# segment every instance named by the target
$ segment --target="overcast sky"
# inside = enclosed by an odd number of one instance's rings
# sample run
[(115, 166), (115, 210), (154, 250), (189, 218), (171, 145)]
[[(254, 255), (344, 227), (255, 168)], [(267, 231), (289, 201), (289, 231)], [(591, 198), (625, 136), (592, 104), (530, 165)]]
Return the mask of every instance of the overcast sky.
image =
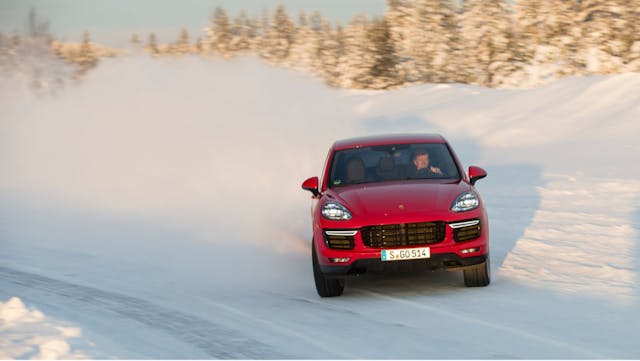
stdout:
[(56, 38), (71, 41), (78, 41), (85, 30), (90, 32), (92, 40), (115, 46), (126, 44), (132, 33), (138, 33), (143, 40), (151, 32), (156, 33), (161, 42), (175, 41), (182, 27), (187, 28), (194, 37), (200, 35), (202, 27), (207, 25), (210, 16), (216, 6), (222, 6), (233, 18), (243, 7), (250, 14), (258, 16), (266, 9), (273, 11), (278, 4), (283, 4), (291, 15), (297, 17), (300, 11), (312, 12), (316, 9), (333, 22), (347, 23), (354, 15), (365, 13), (373, 17), (382, 15), (386, 8), (385, 0), (0, 0), (0, 32), (11, 34), (25, 32), (27, 15), (30, 7), (34, 7), (40, 17), (49, 20), (51, 24), (50, 30)]

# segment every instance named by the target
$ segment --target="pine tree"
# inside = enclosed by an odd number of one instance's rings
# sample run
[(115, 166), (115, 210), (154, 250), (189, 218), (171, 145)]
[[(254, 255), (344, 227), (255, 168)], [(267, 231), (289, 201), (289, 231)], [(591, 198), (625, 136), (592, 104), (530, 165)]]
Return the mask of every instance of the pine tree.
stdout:
[(632, 1), (624, 0), (581, 0), (580, 5), (580, 16), (582, 33), (579, 51), (579, 56), (587, 72), (592, 73), (615, 73), (624, 67), (624, 57), (629, 48), (629, 40), (624, 40), (628, 29), (634, 26), (627, 23), (626, 11), (631, 5)]
[(623, 57), (625, 46), (622, 35), (625, 31), (624, 6), (624, 0), (582, 0), (580, 4), (580, 18), (581, 34), (578, 52), (579, 61), (587, 73), (598, 73), (607, 74), (612, 73), (623, 66)]
[(415, 0), (387, 0), (387, 10), (384, 16), (390, 27), (392, 40), (399, 60), (399, 68), (404, 77), (410, 82), (418, 81), (421, 77), (415, 63), (415, 54), (417, 47), (416, 41), (419, 37), (416, 33), (419, 19), (416, 15)]
[(316, 58), (314, 55), (318, 41), (317, 36), (317, 31), (314, 31), (311, 27), (310, 22), (306, 14), (303, 11), (299, 16), (298, 25), (294, 42), (291, 46), (290, 51), (289, 62), (291, 66), (297, 69), (309, 71), (315, 71), (314, 67)]
[(412, 47), (410, 54), (415, 65), (417, 81), (426, 82), (454, 82), (457, 61), (458, 31), (456, 21), (456, 14), (453, 2), (449, 0), (421, 0), (415, 4), (415, 11), (414, 15), (416, 27), (410, 34)]
[(329, 84), (338, 87), (344, 87), (344, 84), (347, 82), (346, 77), (347, 68), (346, 70), (347, 42), (345, 29), (340, 25), (338, 25), (333, 34), (334, 45), (330, 53), (332, 65), (328, 68), (331, 70)]
[(49, 33), (49, 27), (50, 25), (48, 21), (43, 20), (39, 18), (35, 9), (36, 8), (31, 7), (28, 16), (28, 36), (35, 38), (45, 38), (48, 42), (52, 41), (51, 37)]
[(238, 16), (234, 20), (231, 29), (232, 38), (230, 46), (234, 53), (247, 51), (252, 48), (252, 43), (255, 39), (256, 34), (255, 23), (254, 24), (243, 9)]
[(487, 86), (493, 86), (500, 85), (508, 74), (515, 72), (517, 57), (513, 51), (516, 47), (510, 12), (506, 0), (464, 0), (463, 9), (460, 19), (461, 38), (462, 42), (461, 81), (469, 83)]
[(205, 53), (205, 46), (203, 41), (201, 37), (198, 37), (194, 45), (194, 50), (197, 54), (201, 54)]
[[(328, 66), (328, 63), (333, 63), (328, 59), (331, 55), (331, 50), (334, 46), (333, 36), (330, 22), (317, 11), (312, 13), (309, 19), (309, 28), (311, 29), (312, 35), (309, 41), (309, 49), (311, 52), (310, 56), (314, 74), (316, 74), (326, 79), (331, 71)], [(302, 43), (306, 40), (298, 37)]]
[(325, 22), (328, 22), (321, 14), (319, 11), (314, 11), (309, 18), (309, 25), (312, 30), (317, 32), (322, 31), (323, 25), (324, 27)]
[(173, 48), (173, 52), (177, 54), (187, 54), (192, 52), (188, 31), (184, 28), (182, 28), (178, 39), (174, 45)]
[(255, 46), (255, 51), (258, 55), (264, 59), (268, 60), (270, 58), (271, 36), (271, 23), (270, 14), (266, 8), (263, 12), (257, 27), (257, 40)]
[(141, 42), (139, 37), (137, 33), (133, 33), (130, 38), (130, 43), (136, 46), (138, 46)]
[(269, 40), (270, 50), (268, 53), (268, 59), (277, 63), (283, 63), (288, 59), (291, 46), (294, 42), (296, 29), (285, 9), (284, 5), (279, 5), (276, 10), (270, 32)]
[(640, 1), (630, 1), (625, 16), (628, 27), (625, 36), (626, 41), (628, 45), (628, 49), (625, 56), (625, 61), (626, 65), (625, 70), (630, 71), (640, 72)]
[(543, 80), (550, 80), (562, 75), (573, 74), (577, 71), (575, 60), (576, 45), (580, 35), (576, 20), (577, 16), (575, 0), (550, 0), (542, 2), (535, 0), (521, 0), (516, 3), (516, 13), (515, 46), (518, 52), (518, 60), (525, 65), (526, 69), (519, 75), (514, 76), (514, 81), (536, 84)]
[(91, 69), (97, 66), (99, 61), (98, 57), (93, 49), (91, 44), (89, 32), (85, 31), (83, 35), (83, 39), (77, 54), (74, 58), (75, 63), (78, 63), (79, 69), (76, 75), (81, 76), (87, 73)]
[(220, 7), (216, 7), (212, 16), (211, 17), (211, 26), (205, 29), (206, 36), (204, 41), (205, 47), (212, 51), (217, 52), (224, 57), (228, 57), (232, 55), (231, 42), (232, 41), (231, 26), (226, 11)]
[(369, 56), (368, 31), (371, 23), (366, 15), (357, 15), (351, 21), (344, 31), (345, 53), (344, 60), (342, 64), (343, 73), (341, 83), (345, 88), (360, 88), (358, 89), (368, 88), (372, 81), (369, 72), (373, 65), (373, 58)]
[(330, 86), (340, 86), (343, 82), (343, 68), (346, 44), (344, 31), (339, 25), (334, 31), (331, 27), (328, 21), (324, 21), (321, 31), (317, 33), (318, 37), (316, 53), (319, 64), (319, 73), (327, 82)]
[(150, 52), (151, 54), (156, 55), (160, 53), (158, 46), (156, 34), (152, 33), (149, 36), (148, 40), (148, 44), (146, 48), (146, 50)]
[(385, 89), (400, 83), (398, 68), (399, 61), (395, 49), (390, 27), (387, 20), (383, 19), (375, 20), (369, 28), (367, 32), (367, 37), (369, 48), (369, 56), (371, 56), (373, 63), (368, 72), (370, 79), (368, 83), (368, 88), (379, 89)]

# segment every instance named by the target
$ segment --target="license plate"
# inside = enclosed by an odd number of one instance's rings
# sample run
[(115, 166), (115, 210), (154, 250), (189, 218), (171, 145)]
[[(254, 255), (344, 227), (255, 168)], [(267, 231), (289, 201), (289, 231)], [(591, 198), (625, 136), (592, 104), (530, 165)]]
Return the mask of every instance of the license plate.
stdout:
[(396, 261), (414, 259), (419, 259), (430, 258), (430, 248), (425, 247), (423, 248), (394, 249), (384, 250), (381, 251), (381, 261)]

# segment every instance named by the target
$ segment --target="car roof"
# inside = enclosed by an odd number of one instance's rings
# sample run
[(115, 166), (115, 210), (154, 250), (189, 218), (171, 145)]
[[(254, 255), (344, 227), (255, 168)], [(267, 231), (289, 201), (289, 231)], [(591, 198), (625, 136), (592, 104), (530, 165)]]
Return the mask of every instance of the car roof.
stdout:
[(446, 143), (444, 137), (438, 134), (390, 134), (388, 135), (380, 135), (350, 138), (336, 141), (333, 146), (334, 150), (339, 150), (363, 147), (391, 144), (431, 143)]

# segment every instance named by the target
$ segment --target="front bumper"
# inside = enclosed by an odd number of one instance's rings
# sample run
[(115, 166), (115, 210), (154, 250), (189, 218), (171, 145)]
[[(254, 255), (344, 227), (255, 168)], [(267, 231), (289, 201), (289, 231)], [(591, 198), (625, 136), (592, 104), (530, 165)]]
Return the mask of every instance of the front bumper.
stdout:
[[(442, 240), (431, 244), (420, 245), (416, 244), (397, 247), (372, 247), (365, 244), (362, 233), (363, 227), (355, 227), (338, 229), (334, 227), (323, 228), (318, 226), (314, 228), (314, 243), (318, 256), (318, 262), (323, 273), (330, 275), (339, 275), (359, 274), (369, 272), (384, 272), (389, 270), (436, 269), (461, 269), (480, 264), (486, 261), (489, 253), (489, 239), (488, 222), (485, 214), (481, 216), (462, 218), (446, 222), (444, 233), (440, 233)], [(400, 248), (413, 248), (415, 247), (429, 247), (431, 256), (427, 259), (396, 261), (381, 261), (381, 249)], [(456, 237), (456, 230), (465, 230), (464, 226), (474, 219), (480, 219), (480, 231), (468, 239)], [(330, 244), (326, 237), (327, 232), (333, 233), (339, 239), (343, 234), (348, 241), (339, 240)], [(338, 249), (342, 247), (346, 249)]]
[(459, 270), (481, 264), (487, 260), (488, 254), (477, 256), (463, 258), (453, 253), (444, 253), (442, 254), (435, 254), (427, 259), (422, 259), (398, 261), (387, 262), (383, 261), (379, 258), (365, 258), (356, 260), (347, 265), (320, 265), (321, 270), (326, 276), (333, 277), (341, 277), (362, 274), (370, 272), (375, 273), (396, 272), (443, 269), (452, 270)]

